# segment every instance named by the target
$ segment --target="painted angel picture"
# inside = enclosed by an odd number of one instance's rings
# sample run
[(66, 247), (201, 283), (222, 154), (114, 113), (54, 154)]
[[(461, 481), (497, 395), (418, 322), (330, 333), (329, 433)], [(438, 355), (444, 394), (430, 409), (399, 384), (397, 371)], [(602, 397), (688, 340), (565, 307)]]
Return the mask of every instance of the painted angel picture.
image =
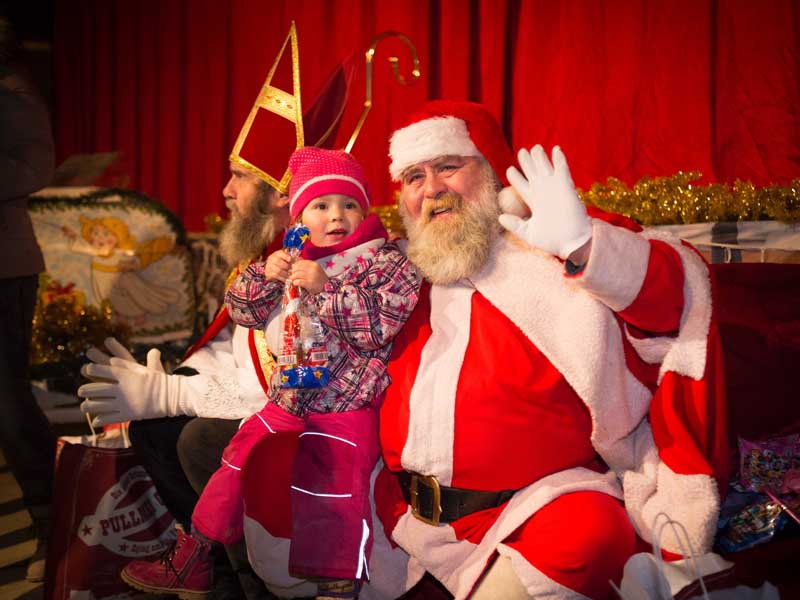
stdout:
[(140, 242), (131, 234), (125, 222), (115, 217), (91, 218), (79, 215), (80, 233), (65, 225), (60, 229), (68, 241), (68, 248), (73, 252), (91, 256), (91, 284), (96, 303), (108, 300), (117, 316), (133, 324), (142, 324), (147, 314), (156, 315), (165, 313), (171, 305), (179, 301), (181, 294), (179, 290), (156, 284), (143, 276), (142, 271), (152, 264), (160, 260), (174, 248), (175, 242), (171, 236), (163, 236)]

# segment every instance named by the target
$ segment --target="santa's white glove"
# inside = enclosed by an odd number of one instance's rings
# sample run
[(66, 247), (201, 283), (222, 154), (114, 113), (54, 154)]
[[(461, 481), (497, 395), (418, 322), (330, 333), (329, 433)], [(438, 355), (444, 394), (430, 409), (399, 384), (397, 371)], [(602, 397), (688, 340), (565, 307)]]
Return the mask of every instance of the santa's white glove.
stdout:
[(552, 164), (540, 145), (535, 145), (530, 152), (522, 148), (517, 155), (523, 174), (513, 166), (507, 170), (508, 180), (530, 208), (532, 215), (527, 221), (513, 214), (503, 214), (498, 218), (502, 226), (529, 244), (564, 259), (592, 238), (592, 224), (585, 207), (578, 197), (565, 157), (558, 146), (553, 147)]
[(77, 395), (86, 399), (80, 406), (82, 412), (93, 415), (92, 426), (101, 426), (111, 423), (189, 414), (193, 416), (191, 396), (192, 392), (186, 382), (186, 376), (165, 374), (160, 359), (160, 351), (154, 348), (149, 351), (147, 357), (147, 366), (141, 365), (134, 361), (116, 357), (110, 358), (108, 365), (92, 363), (85, 365), (82, 371), (93, 383), (84, 384), (78, 390)]

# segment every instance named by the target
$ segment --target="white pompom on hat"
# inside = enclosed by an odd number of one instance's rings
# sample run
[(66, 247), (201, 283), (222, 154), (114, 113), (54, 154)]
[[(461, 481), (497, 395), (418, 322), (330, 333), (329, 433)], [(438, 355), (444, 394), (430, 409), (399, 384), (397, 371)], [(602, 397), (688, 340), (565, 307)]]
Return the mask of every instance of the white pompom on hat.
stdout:
[(390, 140), (390, 173), (393, 180), (398, 181), (407, 168), (416, 164), (444, 156), (482, 156), (489, 162), (498, 178), (507, 186), (506, 169), (513, 164), (513, 156), (499, 123), (483, 105), (475, 103), (438, 100), (428, 103), (410, 117), (405, 126), (395, 131)]

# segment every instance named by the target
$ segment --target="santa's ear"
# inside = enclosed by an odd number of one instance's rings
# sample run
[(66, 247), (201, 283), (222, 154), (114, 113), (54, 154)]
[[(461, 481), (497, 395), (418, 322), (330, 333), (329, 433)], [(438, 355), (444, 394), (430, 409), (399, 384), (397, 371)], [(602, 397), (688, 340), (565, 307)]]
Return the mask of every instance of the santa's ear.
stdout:
[(282, 195), (279, 195), (275, 202), (276, 202), (276, 206), (281, 208), (286, 207), (289, 205), (289, 200), (290, 200), (289, 196), (285, 194), (280, 194)]
[(525, 202), (513, 187), (509, 186), (502, 189), (498, 195), (498, 203), (503, 213), (514, 215), (526, 219), (531, 216), (531, 211)]

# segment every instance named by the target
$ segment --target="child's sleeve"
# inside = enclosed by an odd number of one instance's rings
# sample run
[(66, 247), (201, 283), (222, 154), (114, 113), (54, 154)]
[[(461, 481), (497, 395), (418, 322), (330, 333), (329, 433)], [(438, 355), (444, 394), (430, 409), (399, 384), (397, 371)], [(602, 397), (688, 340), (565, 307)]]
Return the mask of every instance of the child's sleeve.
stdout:
[(253, 262), (237, 276), (227, 291), (225, 297), (225, 305), (232, 320), (239, 325), (250, 328), (255, 328), (265, 325), (270, 315), (281, 299), (284, 286), (282, 282), (266, 279), (264, 273), (265, 264), (261, 262)]
[(404, 325), (418, 301), (421, 277), (415, 266), (397, 249), (384, 247), (377, 252), (375, 258), (366, 270), (354, 279), (331, 278), (325, 286), (324, 290), (314, 296), (321, 322), (331, 329), (333, 333), (357, 349), (369, 352), (382, 347), (391, 341)]

